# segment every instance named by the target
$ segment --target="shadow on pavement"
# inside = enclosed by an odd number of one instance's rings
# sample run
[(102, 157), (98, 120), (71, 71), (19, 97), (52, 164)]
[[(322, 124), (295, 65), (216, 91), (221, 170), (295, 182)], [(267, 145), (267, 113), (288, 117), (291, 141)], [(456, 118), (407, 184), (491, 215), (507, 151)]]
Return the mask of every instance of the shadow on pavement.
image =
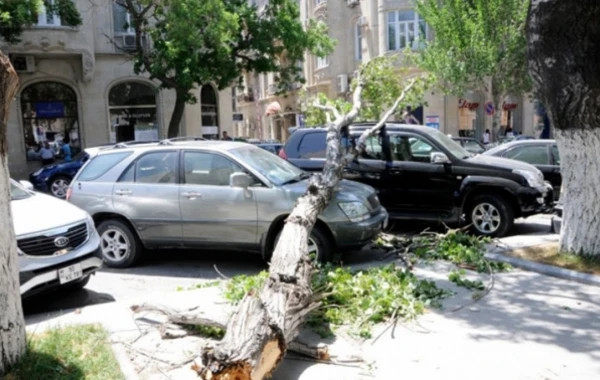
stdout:
[(43, 313), (50, 313), (60, 311), (69, 311), (86, 306), (111, 302), (115, 302), (115, 298), (110, 294), (98, 292), (86, 288), (78, 290), (60, 289), (48, 293), (40, 294), (24, 299), (22, 303), (25, 316), (30, 316)]

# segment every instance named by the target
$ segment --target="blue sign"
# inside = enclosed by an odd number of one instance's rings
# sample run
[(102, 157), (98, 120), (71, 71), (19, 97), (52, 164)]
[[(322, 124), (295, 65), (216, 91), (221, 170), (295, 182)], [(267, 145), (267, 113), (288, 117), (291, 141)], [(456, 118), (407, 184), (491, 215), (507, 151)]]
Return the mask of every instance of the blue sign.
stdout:
[(37, 119), (38, 118), (60, 118), (64, 117), (65, 113), (65, 108), (63, 102), (39, 102), (34, 104)]
[(297, 126), (302, 128), (305, 127), (305, 115), (301, 114), (298, 114), (296, 115), (297, 119), (297, 123), (296, 124)]
[(426, 116), (425, 119), (425, 124), (428, 128), (429, 127), (439, 130), (440, 128), (440, 123), (439, 116), (435, 115), (431, 115), (433, 116)]
[(492, 102), (487, 102), (485, 105), (485, 111), (487, 115), (492, 116), (495, 112), (495, 108)]

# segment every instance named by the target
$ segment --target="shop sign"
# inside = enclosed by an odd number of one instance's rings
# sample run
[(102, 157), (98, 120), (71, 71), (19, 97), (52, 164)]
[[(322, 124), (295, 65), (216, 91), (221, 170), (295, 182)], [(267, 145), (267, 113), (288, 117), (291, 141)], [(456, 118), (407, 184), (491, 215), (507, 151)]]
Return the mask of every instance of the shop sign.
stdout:
[(233, 116), (233, 121), (236, 122), (241, 122), (245, 119), (244, 118), (242, 113), (234, 113)]
[(468, 100), (464, 99), (459, 99), (459, 109), (464, 108), (469, 109), (471, 112), (479, 107), (479, 103), (477, 102), (469, 102)]
[(439, 116), (435, 115), (429, 115), (425, 117), (425, 125), (428, 127), (434, 128), (438, 130), (440, 129), (440, 121)]
[(513, 103), (508, 103), (504, 102), (503, 105), (503, 109), (504, 111), (515, 110), (517, 108), (517, 104)]
[(60, 118), (64, 117), (65, 113), (64, 109), (65, 109), (63, 102), (38, 102), (34, 104), (36, 114), (36, 118), (49, 118), (51, 119), (56, 118)]

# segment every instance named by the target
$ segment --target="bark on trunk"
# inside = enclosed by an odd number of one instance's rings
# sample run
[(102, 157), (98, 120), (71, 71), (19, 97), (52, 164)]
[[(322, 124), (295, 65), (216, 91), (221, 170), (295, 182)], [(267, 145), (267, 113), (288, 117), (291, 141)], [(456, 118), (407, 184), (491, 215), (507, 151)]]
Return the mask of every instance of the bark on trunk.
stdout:
[(10, 187), (8, 167), (7, 126), (9, 108), (12, 100), (16, 93), (19, 83), (18, 77), (12, 66), (8, 57), (0, 51), (0, 376), (5, 373), (9, 367), (16, 363), (26, 350), (25, 326), (22, 309), (19, 284), (17, 247), (14, 232), (10, 204)]
[(560, 196), (564, 203), (564, 217), (561, 240), (561, 249), (587, 255), (600, 255), (600, 200), (597, 194), (599, 182), (600, 157), (597, 152), (600, 145), (600, 72), (598, 65), (600, 54), (600, 5), (597, 1), (565, 0), (532, 0), (527, 25), (528, 53), (530, 73), (538, 91), (538, 96), (547, 109), (551, 123), (556, 129), (555, 133), (561, 157), (561, 169), (564, 193)]
[(176, 92), (176, 99), (174, 109), (169, 123), (168, 132), (168, 138), (174, 138), (179, 136), (180, 130), (180, 126), (183, 116), (185, 110), (186, 100), (186, 92), (178, 90)]
[(494, 102), (495, 112), (492, 119), (492, 129), (491, 134), (494, 141), (498, 141), (500, 136), (500, 130), (502, 114), (502, 102), (499, 97), (494, 97), (493, 102)]

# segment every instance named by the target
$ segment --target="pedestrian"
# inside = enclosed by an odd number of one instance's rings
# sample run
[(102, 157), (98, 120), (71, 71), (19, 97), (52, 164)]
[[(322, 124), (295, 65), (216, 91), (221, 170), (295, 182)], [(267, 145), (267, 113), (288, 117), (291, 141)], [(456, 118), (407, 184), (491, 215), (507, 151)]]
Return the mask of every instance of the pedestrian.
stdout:
[(409, 124), (419, 125), (419, 121), (412, 113), (411, 107), (407, 107), (405, 112), (404, 112), (402, 116), (404, 123)]
[(222, 134), (222, 140), (232, 141), (232, 138), (228, 136), (228, 135), (227, 131), (223, 131)]
[(506, 130), (506, 134), (505, 132), (506, 137), (514, 137), (514, 133), (512, 127), (510, 126), (508, 126)]
[(39, 149), (39, 153), (42, 163), (43, 166), (52, 164), (54, 161), (54, 153), (50, 146), (48, 142), (44, 142), (44, 144), (40, 150)]
[(489, 129), (486, 129), (484, 134), (483, 135), (483, 144), (486, 145), (490, 144), (490, 133)]
[(71, 162), (72, 160), (72, 152), (70, 144), (70, 139), (68, 136), (63, 139), (63, 143), (62, 150), (64, 157), (64, 162)]

